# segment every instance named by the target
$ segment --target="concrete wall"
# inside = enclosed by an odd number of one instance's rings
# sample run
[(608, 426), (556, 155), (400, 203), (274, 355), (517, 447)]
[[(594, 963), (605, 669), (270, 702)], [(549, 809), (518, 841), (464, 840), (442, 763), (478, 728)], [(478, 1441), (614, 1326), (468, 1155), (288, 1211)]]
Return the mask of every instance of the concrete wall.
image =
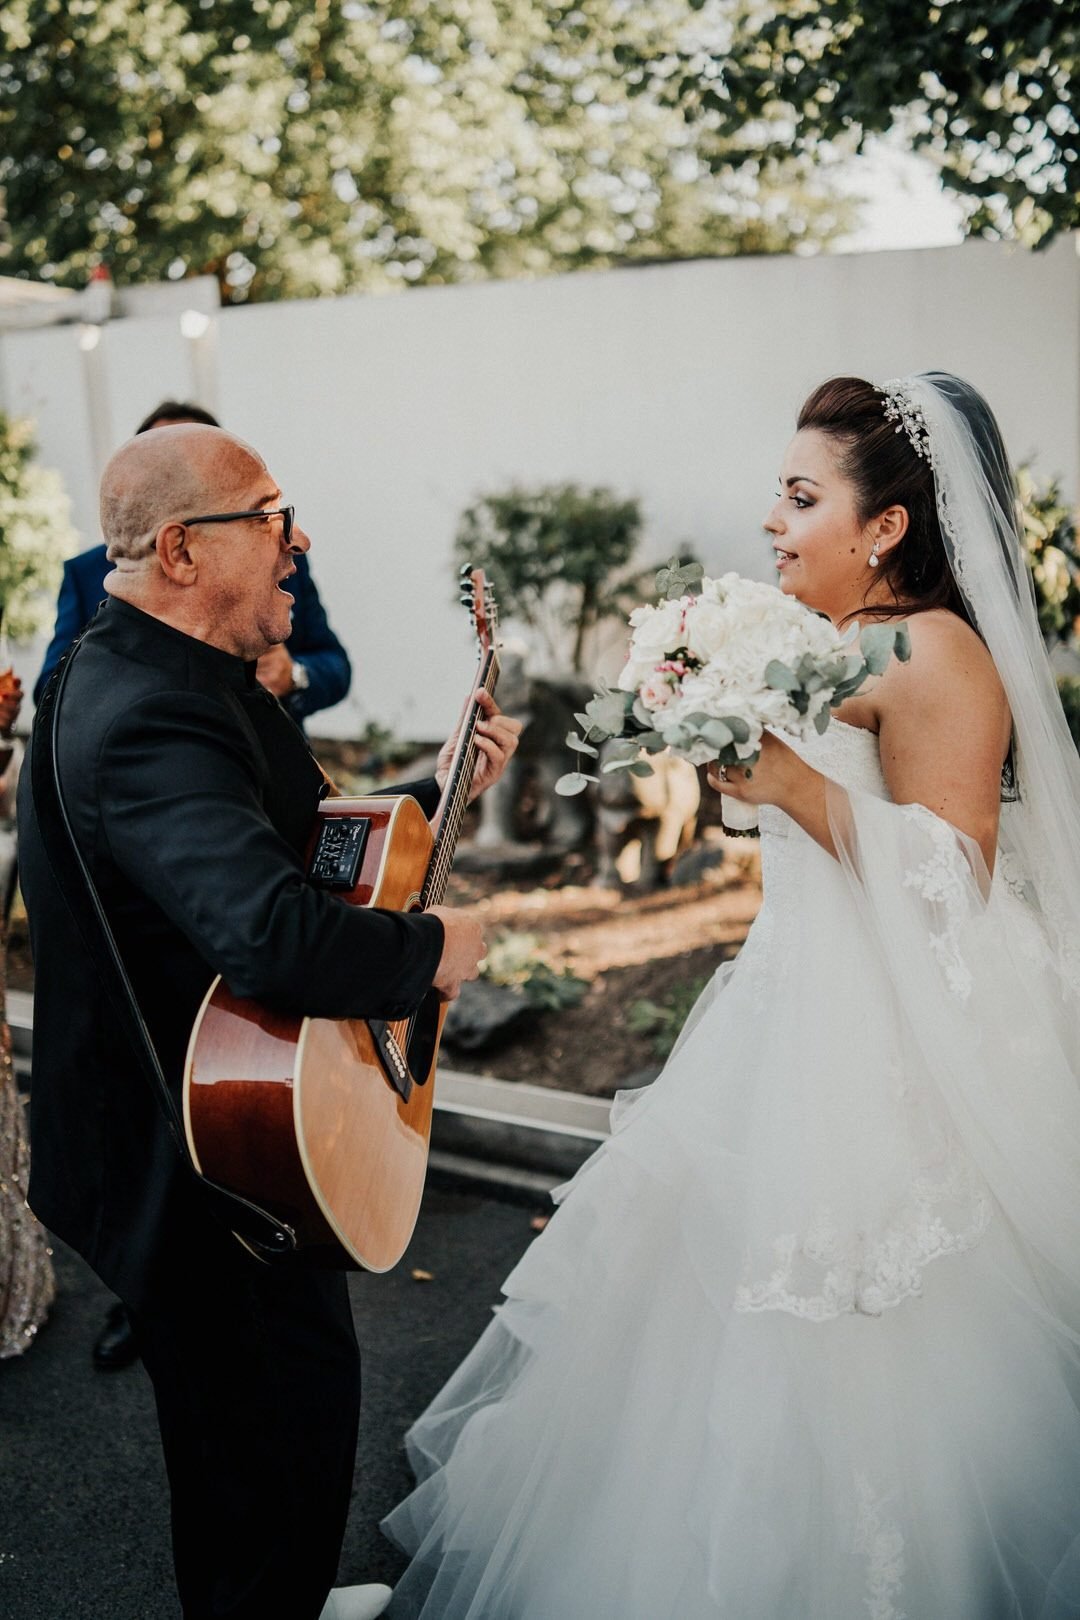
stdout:
[(347, 735), (372, 717), (414, 737), (433, 738), (451, 725), (472, 670), (467, 628), (455, 603), (449, 548), (459, 511), (477, 495), (509, 484), (568, 480), (604, 484), (642, 499), (649, 528), (642, 561), (662, 558), (691, 540), (707, 563), (768, 577), (770, 559), (760, 528), (799, 401), (824, 376), (849, 371), (879, 379), (930, 367), (955, 370), (982, 388), (996, 409), (1014, 455), (1062, 477), (1070, 496), (1080, 491), (1080, 265), (1075, 238), (1035, 255), (984, 242), (916, 252), (698, 262), (467, 288), (414, 290), (400, 297), (353, 297), (223, 311), (199, 339), (183, 338), (174, 317), (117, 321), (104, 328), (97, 347), (84, 352), (77, 326), (0, 336), (0, 396), (7, 409), (37, 417), (43, 459), (63, 470), (86, 544), (96, 541), (94, 486), (102, 457), (166, 394), (199, 397), (263, 452), (313, 539), (312, 564), (333, 623), (355, 659), (355, 693), (315, 724), (321, 734)]

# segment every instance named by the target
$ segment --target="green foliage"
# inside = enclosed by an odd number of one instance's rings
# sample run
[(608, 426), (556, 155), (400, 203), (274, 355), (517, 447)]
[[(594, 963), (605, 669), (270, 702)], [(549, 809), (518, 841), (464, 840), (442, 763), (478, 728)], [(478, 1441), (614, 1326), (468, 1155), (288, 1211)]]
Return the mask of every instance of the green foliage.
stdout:
[[(1080, 224), (1080, 123), (1077, 118), (1080, 10), (1069, 0), (859, 0), (733, 0), (722, 44), (653, 60), (630, 49), (625, 65), (643, 90), (681, 108), (692, 128), (711, 127), (737, 145), (749, 136), (752, 151), (758, 119), (788, 118), (792, 152), (811, 156), (826, 141), (861, 147), (866, 137), (893, 129), (936, 160), (945, 182), (967, 200), (969, 229), (990, 236), (1008, 236), (1033, 246)], [(715, 11), (713, 0), (689, 0), (698, 12)]]
[(78, 538), (70, 520), (70, 505), (58, 474), (36, 464), (32, 422), (0, 414), (0, 623), (13, 640), (25, 640), (50, 625), (64, 558), (76, 551)]
[(706, 126), (696, 129), (622, 69), (622, 50), (665, 61), (698, 23), (681, 0), (343, 0), (255, 0), (241, 7), (222, 0), (9, 0), (0, 10), (0, 266), (6, 273), (79, 284), (103, 257), (119, 283), (214, 272), (229, 302), (534, 274), (643, 258), (776, 251), (826, 242), (850, 225), (855, 205), (832, 194), (813, 158), (763, 157)]
[(1018, 485), (1022, 508), (1026, 559), (1035, 587), (1040, 626), (1048, 642), (1072, 642), (1080, 630), (1080, 552), (1078, 548), (1075, 515), (1061, 497), (1059, 481), (1055, 480), (1042, 488), (1037, 485), (1029, 467), (1018, 468)]
[(676, 555), (657, 571), (655, 579), (655, 587), (660, 600), (676, 600), (700, 587), (704, 571), (701, 564), (692, 559), (684, 564)]
[(1058, 689), (1067, 722), (1075, 744), (1080, 750), (1080, 676), (1063, 676), (1058, 678)]
[(587, 989), (587, 983), (567, 968), (557, 969), (541, 950), (538, 935), (506, 931), (494, 940), (481, 967), (482, 976), (494, 983), (521, 989), (532, 1006), (544, 1011), (556, 1011), (579, 1005)]
[(647, 998), (635, 1000), (628, 1009), (627, 1026), (632, 1032), (653, 1036), (652, 1046), (657, 1055), (664, 1060), (668, 1057), (695, 1003), (708, 982), (708, 977), (691, 979), (672, 988), (660, 1003)]
[(638, 544), (642, 521), (637, 500), (621, 500), (605, 488), (584, 489), (570, 484), (532, 489), (513, 488), (505, 493), (484, 496), (462, 514), (455, 541), (456, 562), (484, 568), (504, 614), (513, 616), (539, 632), (556, 661), (568, 662), (575, 673), (581, 674), (586, 634), (603, 618), (623, 616), (635, 598), (632, 582), (624, 574)]

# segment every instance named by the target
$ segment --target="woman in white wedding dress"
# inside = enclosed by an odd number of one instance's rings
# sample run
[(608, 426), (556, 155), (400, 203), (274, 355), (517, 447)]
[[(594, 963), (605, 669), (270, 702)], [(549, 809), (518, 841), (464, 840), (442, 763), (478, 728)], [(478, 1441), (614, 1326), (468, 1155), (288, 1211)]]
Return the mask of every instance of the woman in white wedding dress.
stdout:
[(716, 975), (655, 1085), (617, 1100), (612, 1137), (562, 1193), (562, 1208), (509, 1277), (494, 1322), (408, 1436), (419, 1486), (385, 1523), (412, 1558), (389, 1612), (438, 1620), (1058, 1620), (1080, 1614), (1080, 774), (1041, 642), (1000, 433), (983, 400), (958, 378), (933, 373), (883, 387), (835, 378), (806, 401), (767, 522), (784, 589), (839, 622), (901, 614), (910, 625), (913, 655), (849, 701), (824, 736), (804, 746), (771, 737), (752, 776), (713, 784), (761, 807), (764, 904), (737, 963)]

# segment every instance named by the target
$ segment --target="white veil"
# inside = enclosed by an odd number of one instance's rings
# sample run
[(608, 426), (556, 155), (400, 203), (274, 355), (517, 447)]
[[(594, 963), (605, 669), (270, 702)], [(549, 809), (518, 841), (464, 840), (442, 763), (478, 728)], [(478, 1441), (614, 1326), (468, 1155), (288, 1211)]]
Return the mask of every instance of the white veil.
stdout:
[(921, 413), (927, 430), (939, 518), (951, 569), (972, 621), (987, 646), (1005, 688), (1013, 720), (1016, 799), (1003, 804), (999, 840), (1003, 878), (1024, 890), (1025, 897), (1038, 911), (1054, 944), (1054, 957), (1065, 990), (1080, 996), (1080, 759), (1066, 723), (1038, 621), (1033, 585), (1024, 558), (1014, 483), (998, 426), (984, 401), (967, 383), (947, 373), (928, 373), (903, 380), (898, 386)]
[[(1005, 687), (1013, 722), (1013, 779), (1002, 807), (993, 881), (973, 840), (921, 804), (897, 804), (830, 781), (827, 790), (830, 823), (840, 864), (910, 1043), (909, 1073), (921, 1075), (924, 1112), (940, 1107), (946, 1160), (975, 1168), (1042, 1280), (1042, 1302), (1071, 1346), (1080, 1348), (1080, 762), (1057, 695), (1023, 555), (1014, 488), (999, 430), (986, 404), (971, 386), (948, 374), (929, 373), (886, 384), (883, 391), (917, 452), (932, 465), (941, 531), (954, 578)], [(976, 1230), (980, 1196), (969, 1181), (970, 1193), (944, 1221), (956, 1247), (963, 1232)]]

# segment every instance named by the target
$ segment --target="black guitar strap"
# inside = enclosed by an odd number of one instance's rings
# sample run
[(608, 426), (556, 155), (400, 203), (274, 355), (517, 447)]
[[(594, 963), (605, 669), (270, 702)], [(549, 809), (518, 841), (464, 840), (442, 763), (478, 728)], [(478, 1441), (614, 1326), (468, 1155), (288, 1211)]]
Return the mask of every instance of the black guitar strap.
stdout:
[(63, 796), (57, 746), (62, 695), (82, 638), (77, 639), (61, 661), (45, 689), (35, 717), (31, 748), (31, 783), (34, 806), (45, 852), (60, 891), (132, 1052), (161, 1109), (175, 1149), (188, 1172), (197, 1178), (206, 1197), (222, 1221), (261, 1259), (271, 1260), (297, 1248), (293, 1229), (257, 1205), (210, 1180), (195, 1167), (177, 1104), (167, 1083), (156, 1048), (142, 1014), (99, 895), (76, 840)]

